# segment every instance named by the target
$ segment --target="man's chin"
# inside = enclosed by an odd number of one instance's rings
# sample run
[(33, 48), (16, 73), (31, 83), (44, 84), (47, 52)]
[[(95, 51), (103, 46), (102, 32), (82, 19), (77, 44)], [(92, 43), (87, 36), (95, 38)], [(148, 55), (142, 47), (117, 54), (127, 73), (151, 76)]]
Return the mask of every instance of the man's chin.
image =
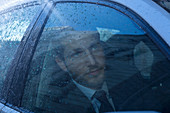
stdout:
[(96, 90), (101, 88), (103, 84), (104, 80), (97, 80), (94, 78), (95, 79), (90, 79), (90, 81), (76, 81), (83, 86), (84, 86), (91, 89), (95, 89)]
[(92, 80), (88, 81), (88, 83), (87, 83), (89, 88), (94, 89), (100, 89), (102, 86), (104, 82), (104, 79), (98, 80), (94, 79), (90, 79)]
[(88, 78), (87, 83), (88, 81), (87, 85), (88, 83), (90, 88), (91, 87), (93, 89), (100, 89), (102, 86), (104, 82), (104, 78), (103, 74), (99, 74), (99, 75), (92, 76), (91, 78)]
[(95, 89), (96, 90), (101, 89), (101, 88), (103, 84), (103, 82), (99, 83), (95, 83), (97, 84), (91, 83), (93, 84), (89, 84), (88, 88)]

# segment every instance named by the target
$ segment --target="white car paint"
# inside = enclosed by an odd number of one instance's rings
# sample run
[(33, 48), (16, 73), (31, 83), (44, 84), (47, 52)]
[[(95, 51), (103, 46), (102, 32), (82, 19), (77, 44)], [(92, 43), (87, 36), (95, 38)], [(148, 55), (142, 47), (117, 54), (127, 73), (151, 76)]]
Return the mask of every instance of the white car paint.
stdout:
[[(42, 2), (42, 0), (3, 0), (3, 1), (0, 0), (0, 11), (2, 11), (9, 8), (14, 6), (19, 5), (26, 3), (35, 1), (40, 2)], [(43, 1), (47, 1), (45, 0), (43, 0)]]
[(158, 5), (152, 1), (150, 0), (110, 0), (118, 3), (119, 3), (129, 8), (135, 12), (143, 18), (157, 33), (158, 31), (158, 33), (166, 42), (170, 47), (170, 14)]

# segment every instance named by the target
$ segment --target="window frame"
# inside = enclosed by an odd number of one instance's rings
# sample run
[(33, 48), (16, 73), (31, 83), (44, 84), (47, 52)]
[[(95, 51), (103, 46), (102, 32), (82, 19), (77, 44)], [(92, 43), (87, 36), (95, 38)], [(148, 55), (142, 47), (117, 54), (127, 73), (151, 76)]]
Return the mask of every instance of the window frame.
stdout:
[[(17, 67), (19, 63), (18, 63), (22, 54), (23, 54), (24, 49), (31, 33), (33, 31), (33, 27), (35, 26), (40, 15), (44, 9), (46, 5), (46, 3), (35, 1), (31, 1), (33, 2), (24, 3), (20, 5), (14, 6), (1, 11), (0, 10), (0, 15), (9, 13), (15, 10), (19, 10), (20, 9), (29, 7), (33, 6), (37, 6), (39, 5), (40, 7), (33, 18), (32, 19), (24, 34), (20, 43), (16, 52), (14, 56), (14, 58), (11, 63), (8, 70), (7, 71), (6, 77), (4, 82), (0, 97), (0, 103), (5, 104), (3, 105), (11, 106), (8, 102), (7, 104), (9, 89), (10, 88), (13, 81), (15, 77), (14, 74), (16, 71)], [(15, 107), (14, 109), (16, 109)]]
[(45, 4), (41, 11), (35, 17), (26, 31), (23, 39), (15, 56), (15, 58), (12, 63), (11, 66), (8, 71), (3, 90), (4, 94), (2, 97), (4, 99), (5, 103), (5, 104), (9, 103), (20, 108), (22, 100), (23, 93), (24, 95), (24, 90), (27, 78), (31, 60), (32, 60), (35, 50), (46, 23), (51, 14), (54, 7), (59, 3), (86, 3), (100, 5), (109, 7), (114, 9), (126, 15), (133, 21), (142, 28), (156, 45), (164, 54), (169, 60), (170, 58), (170, 50), (168, 45), (154, 29), (139, 15), (127, 7), (123, 5), (113, 1), (108, 0), (106, 1), (92, 0), (94, 1), (88, 0), (55, 0), (49, 2)]

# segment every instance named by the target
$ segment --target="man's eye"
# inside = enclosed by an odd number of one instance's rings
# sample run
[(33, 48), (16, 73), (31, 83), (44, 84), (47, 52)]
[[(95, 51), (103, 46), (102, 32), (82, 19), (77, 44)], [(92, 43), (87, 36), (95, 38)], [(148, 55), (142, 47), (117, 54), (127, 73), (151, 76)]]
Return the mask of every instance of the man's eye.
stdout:
[(84, 52), (80, 51), (75, 53), (74, 53), (70, 56), (73, 57), (78, 57)]
[(100, 48), (100, 45), (98, 44), (96, 44), (92, 46), (91, 49), (93, 51), (94, 51)]

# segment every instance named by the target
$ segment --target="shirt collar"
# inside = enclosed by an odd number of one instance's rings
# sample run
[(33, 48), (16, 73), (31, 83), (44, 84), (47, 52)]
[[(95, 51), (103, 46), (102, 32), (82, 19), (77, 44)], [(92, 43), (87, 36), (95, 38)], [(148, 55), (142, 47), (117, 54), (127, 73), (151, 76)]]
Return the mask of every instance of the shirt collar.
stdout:
[[(82, 91), (89, 100), (91, 100), (92, 97), (97, 90), (91, 89), (81, 85), (75, 81), (73, 79), (74, 84)], [(100, 89), (105, 91), (107, 95), (109, 94), (108, 89), (106, 82), (104, 82), (102, 88)]]

